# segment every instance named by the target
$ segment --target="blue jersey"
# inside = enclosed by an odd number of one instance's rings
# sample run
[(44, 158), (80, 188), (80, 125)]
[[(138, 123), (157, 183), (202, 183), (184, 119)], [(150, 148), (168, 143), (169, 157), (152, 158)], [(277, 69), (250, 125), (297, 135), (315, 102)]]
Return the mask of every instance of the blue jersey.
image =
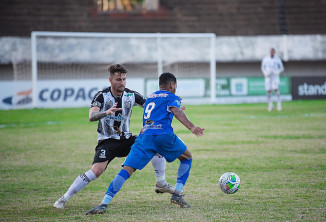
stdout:
[(173, 129), (171, 125), (174, 114), (170, 111), (169, 107), (176, 107), (180, 108), (181, 102), (179, 97), (165, 90), (160, 90), (151, 94), (147, 99), (144, 106), (143, 121), (143, 127), (141, 133), (149, 135), (169, 134), (173, 133)]

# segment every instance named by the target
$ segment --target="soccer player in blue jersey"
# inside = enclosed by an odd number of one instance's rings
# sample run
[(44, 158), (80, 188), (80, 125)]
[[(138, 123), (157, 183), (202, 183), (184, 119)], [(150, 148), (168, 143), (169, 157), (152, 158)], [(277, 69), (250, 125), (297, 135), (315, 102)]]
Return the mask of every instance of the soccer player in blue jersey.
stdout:
[(133, 173), (136, 169), (140, 170), (144, 168), (156, 153), (162, 154), (168, 162), (173, 162), (177, 157), (180, 161), (180, 164), (177, 175), (175, 190), (171, 197), (171, 202), (185, 208), (191, 207), (183, 198), (182, 194), (182, 190), (189, 176), (192, 162), (192, 156), (186, 145), (174, 134), (171, 124), (174, 116), (196, 136), (202, 136), (204, 132), (203, 128), (196, 126), (189, 120), (184, 112), (180, 107), (181, 101), (179, 97), (175, 95), (177, 84), (176, 77), (170, 73), (162, 73), (159, 78), (159, 84), (160, 90), (153, 93), (148, 97), (144, 105), (143, 120), (143, 127), (140, 134), (133, 145), (132, 148), (123, 165), (123, 169), (118, 173), (109, 186), (101, 204), (87, 212), (86, 215), (93, 214), (101, 214), (105, 213), (108, 205), (112, 199), (121, 188), (125, 182)]
[[(111, 64), (108, 69), (110, 75), (109, 80), (111, 86), (97, 93), (92, 101), (89, 111), (89, 121), (98, 121), (98, 126), (97, 130), (98, 136), (98, 143), (95, 149), (95, 153), (91, 169), (77, 177), (63, 196), (56, 201), (53, 206), (59, 209), (64, 209), (68, 200), (85, 188), (89, 184), (103, 174), (110, 162), (117, 157), (127, 157), (136, 138), (130, 131), (130, 121), (133, 107), (136, 106), (144, 107), (145, 99), (142, 95), (135, 91), (126, 88), (127, 69), (123, 66), (119, 64)], [(156, 180), (155, 193), (174, 193), (174, 187), (165, 181), (165, 169), (166, 163), (165, 158), (156, 153), (151, 162), (155, 170)]]

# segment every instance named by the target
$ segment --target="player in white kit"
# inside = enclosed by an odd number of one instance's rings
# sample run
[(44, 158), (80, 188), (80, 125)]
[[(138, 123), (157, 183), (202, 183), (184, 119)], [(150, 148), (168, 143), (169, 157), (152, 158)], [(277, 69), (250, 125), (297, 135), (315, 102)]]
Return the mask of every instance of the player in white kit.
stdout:
[(261, 65), (261, 69), (265, 77), (265, 88), (267, 92), (268, 102), (268, 111), (272, 111), (274, 109), (272, 97), (272, 90), (274, 90), (277, 100), (277, 110), (280, 111), (282, 110), (282, 106), (281, 101), (279, 90), (279, 84), (280, 80), (279, 76), (284, 70), (283, 64), (280, 58), (276, 55), (275, 54), (275, 49), (271, 47), (270, 51), (270, 55), (265, 57), (262, 61)]

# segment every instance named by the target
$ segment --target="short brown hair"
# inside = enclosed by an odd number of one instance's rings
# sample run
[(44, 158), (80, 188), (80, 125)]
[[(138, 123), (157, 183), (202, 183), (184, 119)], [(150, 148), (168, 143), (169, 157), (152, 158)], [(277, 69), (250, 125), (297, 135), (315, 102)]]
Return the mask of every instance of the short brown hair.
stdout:
[(108, 73), (109, 71), (110, 75), (114, 75), (116, 72), (120, 74), (123, 73), (127, 74), (126, 73), (128, 72), (126, 68), (123, 65), (119, 64), (113, 64), (108, 67)]

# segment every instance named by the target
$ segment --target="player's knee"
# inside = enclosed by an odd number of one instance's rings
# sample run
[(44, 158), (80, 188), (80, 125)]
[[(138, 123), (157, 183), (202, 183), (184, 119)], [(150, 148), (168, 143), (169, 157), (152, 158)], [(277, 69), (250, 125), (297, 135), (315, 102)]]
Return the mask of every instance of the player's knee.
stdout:
[(186, 156), (186, 159), (192, 159), (192, 155), (189, 151), (189, 155)]
[(190, 151), (188, 149), (177, 159), (181, 160), (188, 159), (192, 159), (192, 155)]
[(127, 171), (129, 174), (130, 177), (133, 173), (133, 171), (134, 173), (136, 169), (128, 166), (124, 166), (123, 169)]
[(105, 171), (98, 169), (92, 169), (92, 170), (98, 179), (98, 177)]
[(91, 169), (96, 176), (98, 178), (104, 171), (106, 167), (106, 164), (104, 167), (103, 164), (97, 164), (99, 163), (95, 164), (91, 167)]

